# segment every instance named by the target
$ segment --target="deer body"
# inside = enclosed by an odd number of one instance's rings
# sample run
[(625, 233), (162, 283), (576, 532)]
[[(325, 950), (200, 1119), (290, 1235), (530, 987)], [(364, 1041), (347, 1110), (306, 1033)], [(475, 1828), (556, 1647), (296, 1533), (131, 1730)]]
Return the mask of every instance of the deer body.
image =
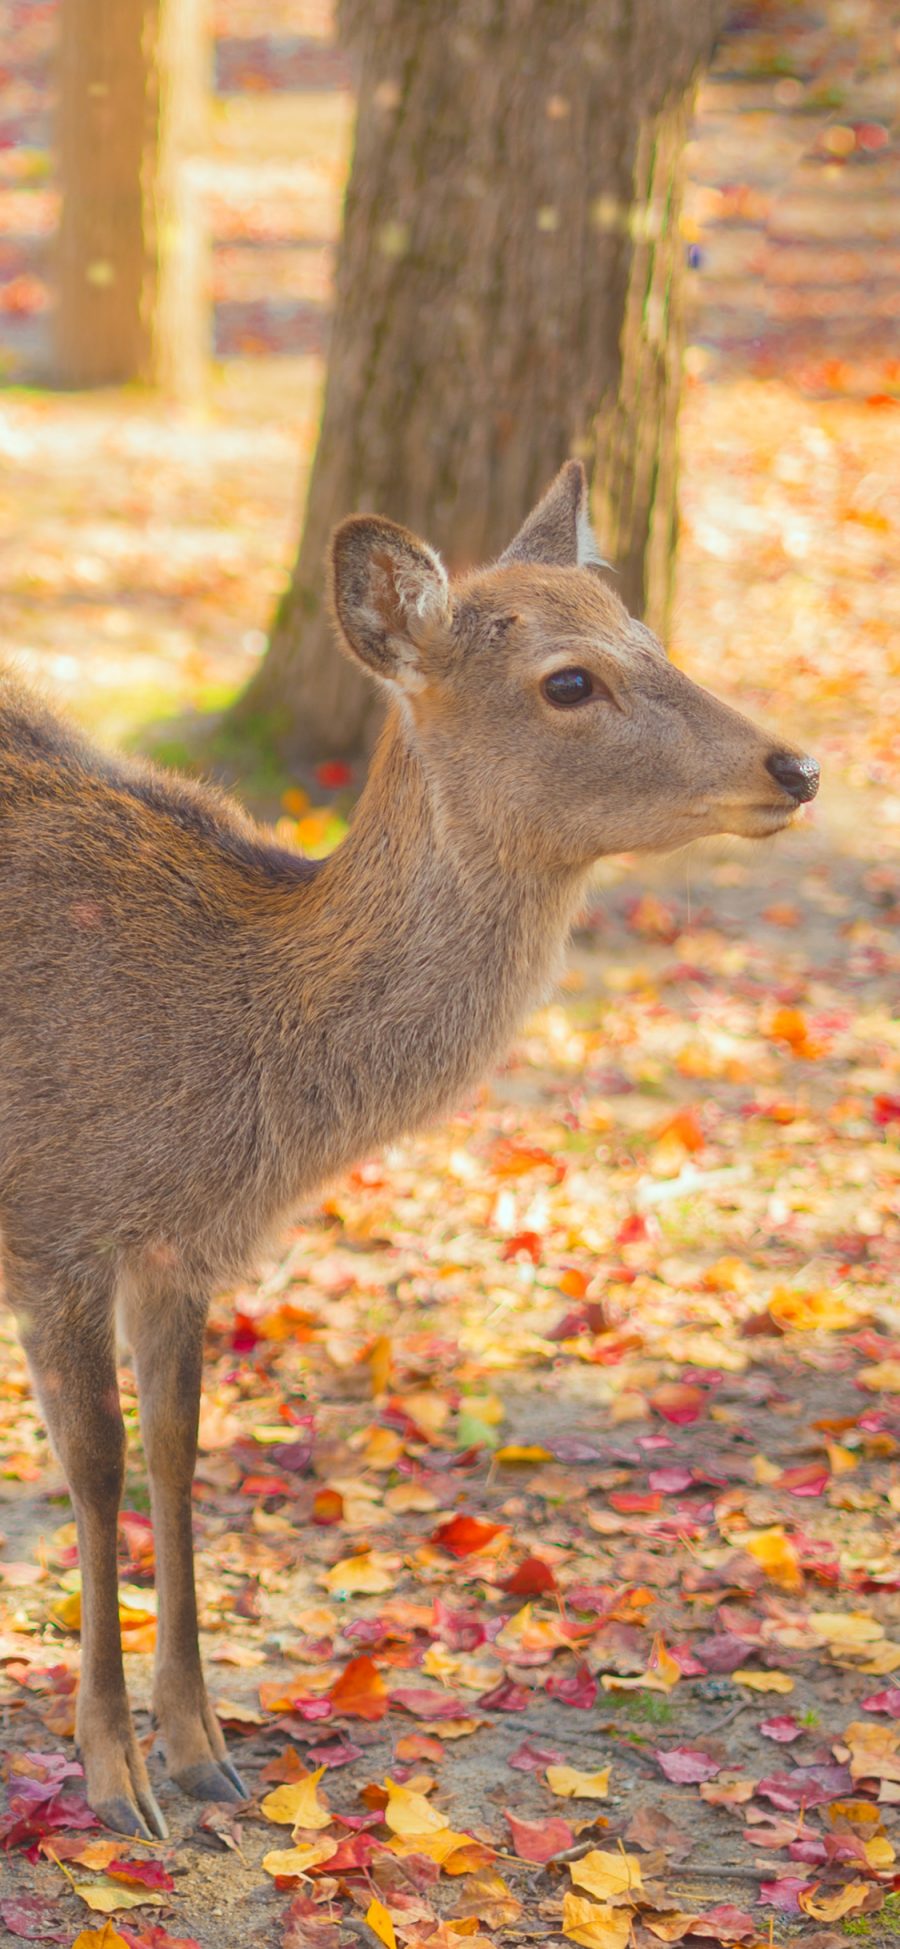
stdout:
[(160, 1612), (154, 1699), (171, 1773), (190, 1792), (222, 1799), (242, 1793), (206, 1695), (197, 1643), (190, 1514), (204, 1320), (211, 1290), (235, 1274), (296, 1202), (360, 1156), (441, 1114), (493, 1061), (555, 970), (594, 859), (603, 851), (678, 844), (700, 831), (774, 831), (815, 788), (816, 770), (676, 673), (595, 572), (582, 468), (570, 462), (499, 564), (451, 590), (433, 553), (394, 525), (363, 517), (344, 523), (334, 542), (334, 603), (345, 643), (393, 693), (394, 703), (348, 840), (319, 866), (281, 850), (220, 794), (96, 752), (8, 680), (0, 681), (0, 1230), (6, 1286), (75, 1507), (84, 1592), (79, 1733), (90, 1801), (110, 1824), (132, 1832), (165, 1831), (130, 1721), (122, 1671), (116, 1596), (116, 1531), (124, 1442), (115, 1371), (114, 1319), (118, 1310), (134, 1357), (153, 1505)]

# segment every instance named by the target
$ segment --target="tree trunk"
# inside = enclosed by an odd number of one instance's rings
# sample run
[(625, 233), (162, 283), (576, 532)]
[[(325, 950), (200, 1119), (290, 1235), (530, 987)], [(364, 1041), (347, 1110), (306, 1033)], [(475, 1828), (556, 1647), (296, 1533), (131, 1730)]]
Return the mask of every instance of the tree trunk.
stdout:
[(675, 515), (675, 439), (681, 356), (679, 223), (685, 138), (697, 71), (712, 49), (721, 0), (473, 0), (368, 0), (353, 29), (362, 69), (355, 157), (348, 192), (323, 418), (299, 554), (263, 664), (235, 709), (236, 719), (264, 731), (286, 755), (346, 754), (368, 743), (380, 702), (334, 646), (323, 600), (325, 549), (333, 523), (352, 510), (378, 510), (428, 537), (455, 569), (498, 554), (568, 454), (583, 456), (594, 481), (598, 532), (625, 600), (659, 627), (666, 619)]
[(186, 233), (181, 167), (185, 145), (197, 141), (207, 87), (204, 24), (206, 0), (61, 0), (57, 150), (63, 197), (57, 251), (55, 376), (59, 384), (79, 388), (141, 379), (182, 393), (197, 381), (199, 335), (203, 330), (199, 272), (186, 276), (201, 259), (194, 236)]

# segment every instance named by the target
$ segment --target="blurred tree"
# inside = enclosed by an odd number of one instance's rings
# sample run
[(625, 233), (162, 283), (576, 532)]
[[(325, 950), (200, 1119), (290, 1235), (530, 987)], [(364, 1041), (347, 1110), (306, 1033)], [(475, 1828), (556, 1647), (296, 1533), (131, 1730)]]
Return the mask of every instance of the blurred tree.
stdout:
[(55, 377), (63, 385), (78, 387), (142, 379), (181, 393), (193, 389), (204, 353), (205, 311), (199, 286), (201, 254), (195, 227), (186, 218), (182, 159), (198, 136), (209, 91), (206, 0), (61, 0), (58, 77), (57, 146), (62, 202), (56, 264)]
[(356, 150), (348, 189), (323, 416), (299, 552), (264, 661), (234, 711), (236, 722), (261, 726), (285, 755), (341, 754), (366, 746), (381, 703), (333, 645), (323, 598), (323, 562), (330, 528), (351, 510), (378, 509), (431, 539), (455, 568), (499, 553), (564, 458), (581, 454), (593, 478), (595, 524), (625, 600), (660, 629), (666, 623), (675, 525), (676, 426), (682, 350), (681, 293), (684, 246), (679, 233), (684, 149), (698, 71), (711, 54), (723, 0), (431, 0), (345, 0), (344, 15), (361, 62)]

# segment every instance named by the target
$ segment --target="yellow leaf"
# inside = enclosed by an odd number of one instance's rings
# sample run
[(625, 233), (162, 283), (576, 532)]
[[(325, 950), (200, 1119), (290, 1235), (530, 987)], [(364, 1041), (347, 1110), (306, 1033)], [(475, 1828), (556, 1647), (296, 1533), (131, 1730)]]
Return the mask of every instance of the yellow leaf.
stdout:
[(377, 1551), (344, 1559), (335, 1564), (325, 1575), (324, 1583), (331, 1592), (343, 1595), (358, 1593), (367, 1594), (382, 1594), (394, 1589), (393, 1561)]
[(755, 1691), (788, 1694), (794, 1689), (794, 1679), (784, 1672), (776, 1670), (762, 1671), (744, 1669), (735, 1671), (732, 1675), (735, 1682)]
[(100, 1930), (89, 1929), (80, 1932), (72, 1945), (72, 1949), (129, 1949), (129, 1946), (111, 1921), (107, 1921)]
[(129, 1890), (115, 1883), (80, 1884), (72, 1881), (73, 1890), (92, 1911), (109, 1915), (120, 1909), (127, 1910), (141, 1906), (162, 1906), (163, 1897), (159, 1893), (142, 1890)]
[(563, 1933), (569, 1939), (589, 1949), (626, 1949), (631, 1932), (631, 1910), (600, 1906), (567, 1890), (563, 1902)]
[(450, 1414), (450, 1404), (446, 1397), (429, 1389), (421, 1389), (396, 1396), (398, 1404), (424, 1434), (430, 1437), (440, 1434), (447, 1422)]
[(773, 1293), (767, 1309), (774, 1322), (785, 1330), (805, 1331), (818, 1330), (835, 1331), (858, 1324), (859, 1312), (848, 1304), (838, 1293), (827, 1289), (811, 1291), (778, 1287)]
[(267, 1819), (274, 1823), (290, 1825), (305, 1831), (324, 1828), (331, 1824), (332, 1813), (318, 1798), (317, 1785), (325, 1770), (323, 1766), (301, 1781), (280, 1786), (266, 1796), (261, 1803), (261, 1810)]
[(855, 1657), (850, 1647), (833, 1644), (830, 1649), (833, 1657), (853, 1664), (856, 1669), (863, 1673), (878, 1676), (890, 1675), (900, 1667), (900, 1644), (890, 1640), (886, 1640), (871, 1649), (864, 1658)]
[(472, 1836), (445, 1828), (431, 1833), (416, 1833), (403, 1837), (399, 1836), (389, 1844), (391, 1851), (401, 1858), (411, 1855), (423, 1855), (441, 1866), (457, 1853), (478, 1846)]
[(820, 1612), (810, 1612), (808, 1621), (816, 1635), (826, 1640), (829, 1644), (850, 1645), (866, 1645), (884, 1638), (884, 1627), (872, 1616), (859, 1612), (842, 1613)]
[(898, 1747), (900, 1736), (889, 1726), (881, 1726), (867, 1721), (851, 1723), (845, 1731), (844, 1742), (850, 1754), (850, 1771), (853, 1781), (872, 1779), (900, 1782), (900, 1753)]
[(386, 1947), (386, 1949), (397, 1949), (395, 1930), (390, 1914), (384, 1906), (377, 1898), (373, 1898), (365, 1914), (365, 1921)]
[(384, 1814), (385, 1821), (393, 1833), (403, 1838), (435, 1833), (441, 1830), (449, 1830), (449, 1820), (431, 1805), (425, 1796), (394, 1782), (388, 1778), (385, 1782), (389, 1797)]
[(795, 1547), (780, 1525), (775, 1526), (740, 1539), (742, 1548), (759, 1563), (767, 1577), (778, 1586), (789, 1591), (797, 1591), (803, 1588), (803, 1578)]
[(892, 1867), (895, 1860), (895, 1850), (886, 1835), (878, 1835), (863, 1843), (863, 1849), (868, 1866), (876, 1873), (884, 1872)]
[(648, 1669), (648, 1676), (655, 1675), (667, 1692), (681, 1680), (681, 1668), (668, 1652), (661, 1634), (657, 1634), (654, 1639)]
[(566, 1765), (558, 1765), (547, 1768), (546, 1781), (551, 1790), (557, 1797), (576, 1797), (592, 1799), (601, 1799), (607, 1797), (611, 1766), (593, 1773), (585, 1772)]
[[(123, 1651), (151, 1652), (155, 1649), (156, 1631), (156, 1616), (152, 1604), (152, 1595), (148, 1604), (148, 1593), (121, 1586), (119, 1593), (119, 1621)], [(65, 1629), (80, 1633), (82, 1625), (82, 1599), (80, 1587), (62, 1597), (51, 1609), (51, 1619)]]
[(369, 1351), (369, 1363), (372, 1393), (376, 1397), (386, 1392), (390, 1384), (393, 1368), (393, 1360), (392, 1341), (386, 1336), (381, 1336), (375, 1340)]
[(296, 1877), (305, 1875), (312, 1868), (328, 1861), (337, 1850), (338, 1843), (326, 1836), (318, 1841), (296, 1845), (288, 1849), (271, 1851), (263, 1857), (262, 1865), (265, 1871), (275, 1877)]
[(496, 1464), (515, 1465), (547, 1462), (553, 1459), (550, 1451), (538, 1445), (506, 1444), (495, 1451), (493, 1459)]
[(644, 1917), (646, 1929), (659, 1940), (665, 1942), (679, 1941), (691, 1931), (692, 1925), (700, 1919), (698, 1914), (687, 1911), (672, 1911), (668, 1913)]
[(829, 1921), (837, 1920), (863, 1906), (870, 1892), (866, 1883), (855, 1880), (833, 1895), (816, 1900), (815, 1891), (798, 1893), (798, 1901), (802, 1910), (816, 1920)]
[(394, 1468), (403, 1451), (402, 1439), (393, 1431), (374, 1426), (370, 1431), (363, 1452), (363, 1457), (367, 1466), (377, 1472), (385, 1472)]
[(879, 1363), (860, 1369), (855, 1378), (859, 1384), (873, 1391), (900, 1392), (900, 1359), (887, 1359)]
[(618, 1901), (641, 1894), (643, 1887), (640, 1861), (637, 1855), (594, 1849), (578, 1861), (569, 1864), (572, 1881), (603, 1901)]

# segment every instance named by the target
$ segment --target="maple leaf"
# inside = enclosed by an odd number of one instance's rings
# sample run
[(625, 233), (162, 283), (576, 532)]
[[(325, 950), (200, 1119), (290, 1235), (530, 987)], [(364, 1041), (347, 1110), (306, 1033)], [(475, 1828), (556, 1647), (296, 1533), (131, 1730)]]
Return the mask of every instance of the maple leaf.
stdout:
[(455, 1557), (462, 1558), (484, 1551), (499, 1538), (503, 1538), (508, 1534), (503, 1525), (482, 1522), (470, 1516), (460, 1514), (438, 1526), (431, 1539)]

